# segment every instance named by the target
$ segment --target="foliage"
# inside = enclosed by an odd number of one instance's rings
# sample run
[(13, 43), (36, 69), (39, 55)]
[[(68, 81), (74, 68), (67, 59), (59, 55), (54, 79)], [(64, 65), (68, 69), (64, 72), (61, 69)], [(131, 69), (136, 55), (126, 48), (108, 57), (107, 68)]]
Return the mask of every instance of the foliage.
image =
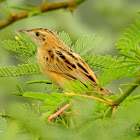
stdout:
[(36, 62), (36, 57), (37, 47), (36, 45), (30, 38), (23, 34), (22, 35), (18, 34), (19, 37), (16, 36), (15, 39), (16, 37), (17, 41), (11, 40), (6, 40), (1, 42), (1, 45), (6, 49), (17, 53), (16, 57), (15, 55), (14, 57), (20, 60), (25, 62), (26, 63), (31, 63)]
[[(36, 107), (30, 106), (22, 106), (17, 105), (16, 109), (14, 104), (11, 109), (11, 114), (17, 121), (16, 123), (12, 123), (8, 131), (3, 132), (3, 134), (1, 138), (6, 139), (8, 135), (9, 136), (11, 140), (13, 140), (17, 138), (22, 139), (39, 139), (43, 140), (48, 139), (71, 139), (73, 138), (74, 140), (89, 139), (94, 138), (95, 140), (102, 139), (108, 140), (109, 139), (137, 139), (139, 134), (139, 130), (133, 128), (138, 128), (137, 123), (139, 123), (140, 119), (139, 118), (139, 103), (134, 101), (130, 101), (130, 97), (128, 102), (128, 100), (122, 105), (118, 108), (116, 112), (112, 118), (104, 118), (104, 115), (109, 108), (106, 104), (99, 102), (96, 103), (92, 101), (85, 100), (80, 101), (78, 100), (73, 103), (72, 108), (73, 111), (66, 114), (66, 116), (64, 115), (59, 116), (54, 122), (58, 124), (59, 125), (53, 125), (48, 124), (44, 125), (44, 119), (41, 115), (41, 112), (36, 113)], [(13, 137), (10, 137), (10, 136), (12, 132)], [(12, 128), (17, 128), (15, 129)]]
[[(11, 92), (15, 95), (31, 99), (32, 101), (37, 100), (37, 104), (36, 102), (31, 105), (27, 104), (21, 105), (16, 104), (11, 107), (11, 114), (10, 118), (17, 120), (17, 122), (10, 121), (10, 126), (8, 129), (5, 121), (6, 116), (3, 112), (0, 119), (1, 123), (0, 129), (1, 133), (0, 135), (4, 139), (31, 139), (35, 140), (56, 139), (80, 139), (78, 140), (87, 139), (119, 139), (137, 139), (140, 135), (139, 103), (136, 99), (140, 99), (139, 95), (133, 97), (131, 96), (127, 97), (125, 92), (120, 96), (119, 95), (108, 97), (110, 96), (100, 96), (97, 92), (93, 93), (93, 88), (88, 81), (86, 86), (76, 79), (75, 81), (71, 81), (71, 85), (65, 84), (69, 90), (64, 92), (68, 92), (70, 91), (78, 95), (82, 95), (94, 93), (94, 96), (98, 97), (99, 101), (94, 101), (83, 97), (69, 96), (65, 94), (61, 94), (62, 91), (53, 88), (51, 93), (47, 92), (48, 93), (29, 91), (24, 91), (18, 84), (17, 86), (18, 92)], [(140, 22), (136, 21), (137, 26), (131, 24), (131, 29), (126, 29), (127, 33), (123, 34), (123, 38), (120, 39), (120, 43), (117, 44), (117, 49), (120, 50), (121, 57), (113, 56), (103, 56), (92, 54), (88, 55), (90, 50), (91, 50), (101, 41), (101, 37), (87, 35), (77, 40), (73, 45), (68, 34), (64, 32), (59, 33), (60, 38), (64, 41), (64, 43), (76, 52), (80, 54), (87, 64), (97, 72), (99, 81), (98, 86), (101, 88), (108, 83), (115, 80), (125, 78), (137, 78), (140, 73), (140, 49), (139, 45), (140, 39), (140, 30), (139, 32)], [(38, 65), (36, 61), (36, 57), (37, 47), (31, 39), (22, 34), (18, 34), (15, 40), (6, 40), (1, 42), (2, 47), (17, 54), (15, 57), (27, 64), (19, 64), (18, 67), (14, 66), (4, 67), (6, 68), (0, 68), (0, 77), (8, 77), (34, 75), (40, 75), (41, 73)], [(55, 125), (49, 125), (46, 121), (51, 114), (57, 111), (59, 107), (65, 104), (72, 104), (67, 110), (67, 114), (63, 113), (58, 117), (52, 120)], [(27, 82), (26, 84), (44, 83), (51, 84), (49, 81), (36, 80), (36, 81)], [(121, 96), (122, 102), (108, 106), (107, 102), (111, 102), (119, 100)], [(117, 106), (116, 112), (112, 117), (112, 115), (116, 106)], [(133, 85), (135, 89), (139, 84), (139, 83)], [(129, 89), (132, 93), (133, 90), (130, 85)]]
[(1, 68), (0, 71), (0, 77), (6, 77), (13, 76), (11, 77), (18, 76), (33, 75), (40, 75), (41, 73), (39, 67), (37, 63), (32, 63), (30, 64), (26, 64), (18, 65), (18, 67), (12, 66), (7, 67), (5, 68)]
[(131, 29), (127, 28), (126, 31), (127, 32), (123, 34), (123, 38), (120, 39), (120, 42), (121, 43), (117, 44), (117, 49), (120, 50), (120, 54), (126, 57), (126, 58), (125, 62), (126, 66), (134, 66), (139, 67), (140, 63), (140, 49), (139, 45), (140, 39), (140, 32), (138, 31), (140, 31), (139, 27), (140, 29), (140, 21), (137, 20), (136, 22), (137, 26), (132, 24), (131, 27)]

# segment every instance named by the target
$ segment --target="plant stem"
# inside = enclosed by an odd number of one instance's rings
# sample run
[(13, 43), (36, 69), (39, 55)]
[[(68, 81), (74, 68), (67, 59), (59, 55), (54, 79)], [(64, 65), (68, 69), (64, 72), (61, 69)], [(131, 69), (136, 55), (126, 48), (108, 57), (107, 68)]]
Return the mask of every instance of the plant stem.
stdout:
[(124, 92), (121, 96), (114, 100), (107, 99), (107, 100), (95, 97), (91, 96), (78, 94), (70, 93), (64, 93), (65, 95), (76, 96), (84, 97), (97, 100), (102, 102), (106, 103), (111, 106), (117, 106), (126, 98), (140, 85), (140, 77), (138, 77), (134, 83)]
[[(70, 1), (62, 2), (52, 3), (48, 3), (44, 2), (41, 6), (37, 6), (31, 9), (33, 10), (37, 10), (41, 12), (42, 13), (49, 11), (55, 10), (58, 9), (63, 9), (61, 8), (66, 9), (66, 8), (69, 9), (71, 11), (72, 11), (78, 7), (83, 1), (84, 3), (84, 0), (68, 0)], [(9, 17), (8, 18), (1, 21), (0, 22), (0, 29), (9, 25), (21, 19), (26, 18), (29, 16), (30, 12), (31, 11), (25, 10), (23, 11), (22, 11), (11, 13)], [(38, 13), (36, 14), (32, 15), (34, 16), (40, 14)], [(0, 0), (0, 2), (3, 1), (5, 0)]]
[(121, 96), (114, 100), (113, 101), (114, 106), (115, 105), (119, 105), (125, 98), (129, 96), (132, 92), (133, 91), (140, 85), (140, 78), (139, 76), (133, 84), (135, 85), (131, 85)]
[(88, 98), (93, 99), (106, 103), (111, 106), (112, 106), (112, 100), (107, 99), (105, 100), (95, 97), (87, 95), (84, 95), (72, 93), (64, 93), (65, 95), (76, 96)]

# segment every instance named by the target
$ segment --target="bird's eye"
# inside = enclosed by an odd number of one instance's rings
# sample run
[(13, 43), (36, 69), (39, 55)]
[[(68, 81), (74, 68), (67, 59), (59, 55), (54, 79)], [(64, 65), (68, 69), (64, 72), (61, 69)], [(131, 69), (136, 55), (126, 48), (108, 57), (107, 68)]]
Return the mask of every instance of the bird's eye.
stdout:
[(36, 32), (36, 36), (40, 36), (41, 33), (40, 32)]

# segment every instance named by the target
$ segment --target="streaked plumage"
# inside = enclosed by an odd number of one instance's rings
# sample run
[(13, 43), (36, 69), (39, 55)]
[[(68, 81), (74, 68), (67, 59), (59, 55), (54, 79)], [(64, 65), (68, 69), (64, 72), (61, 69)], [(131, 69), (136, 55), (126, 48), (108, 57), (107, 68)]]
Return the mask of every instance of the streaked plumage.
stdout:
[[(87, 79), (94, 88), (94, 90), (98, 90), (99, 87), (97, 86), (98, 82), (98, 80), (95, 74), (89, 67), (81, 57), (65, 45), (63, 41), (61, 40), (57, 34), (50, 30), (42, 28), (35, 28), (37, 29), (27, 30), (20, 30), (20, 32), (25, 33), (31, 37), (34, 40), (38, 47), (38, 63), (43, 74), (53, 83), (57, 85), (62, 89), (67, 89), (65, 85), (63, 84), (68, 83), (70, 83), (70, 80), (76, 80), (76, 79), (80, 81), (86, 86)], [(99, 93), (106, 95), (112, 95), (112, 93), (106, 89), (105, 88), (101, 88), (99, 91)]]

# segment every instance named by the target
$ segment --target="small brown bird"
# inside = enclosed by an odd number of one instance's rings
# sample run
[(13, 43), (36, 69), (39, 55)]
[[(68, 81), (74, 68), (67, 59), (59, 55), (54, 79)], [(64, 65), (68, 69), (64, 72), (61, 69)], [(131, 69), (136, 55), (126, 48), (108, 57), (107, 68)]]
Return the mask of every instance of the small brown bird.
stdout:
[[(99, 89), (98, 85), (97, 87), (98, 81), (97, 77), (95, 74), (80, 56), (74, 52), (74, 51), (67, 47), (57, 34), (52, 31), (48, 29), (40, 28), (35, 28), (37, 29), (25, 30), (20, 30), (20, 32), (24, 33), (31, 37), (34, 40), (38, 47), (38, 63), (42, 72), (51, 82), (55, 84), (62, 89), (64, 89), (68, 90), (66, 86), (65, 87), (65, 83), (70, 83), (71, 80), (77, 80), (81, 81), (86, 87), (86, 81), (89, 81), (90, 85), (94, 87), (94, 91), (98, 91), (99, 94), (106, 95), (112, 95), (112, 93), (108, 90), (104, 88)], [(70, 104), (66, 104), (66, 105), (54, 114), (50, 115), (49, 119), (48, 117), (48, 122), (51, 123), (51, 119), (55, 118), (62, 112), (67, 108), (71, 105)]]
[(89, 81), (90, 85), (94, 87), (94, 91), (99, 91), (97, 92), (103, 95), (112, 95), (112, 93), (108, 90), (104, 88), (99, 89), (98, 85), (97, 87), (98, 81), (97, 77), (95, 74), (85, 62), (79, 55), (69, 48), (64, 43), (59, 37), (57, 34), (52, 31), (48, 29), (42, 28), (35, 28), (37, 29), (25, 30), (20, 30), (20, 32), (24, 33), (31, 37), (34, 40), (38, 47), (38, 63), (42, 72), (46, 76), (48, 80), (55, 84), (62, 89), (67, 89), (67, 88), (64, 83), (70, 83), (71, 80), (77, 80), (81, 81), (86, 87), (86, 81)]

